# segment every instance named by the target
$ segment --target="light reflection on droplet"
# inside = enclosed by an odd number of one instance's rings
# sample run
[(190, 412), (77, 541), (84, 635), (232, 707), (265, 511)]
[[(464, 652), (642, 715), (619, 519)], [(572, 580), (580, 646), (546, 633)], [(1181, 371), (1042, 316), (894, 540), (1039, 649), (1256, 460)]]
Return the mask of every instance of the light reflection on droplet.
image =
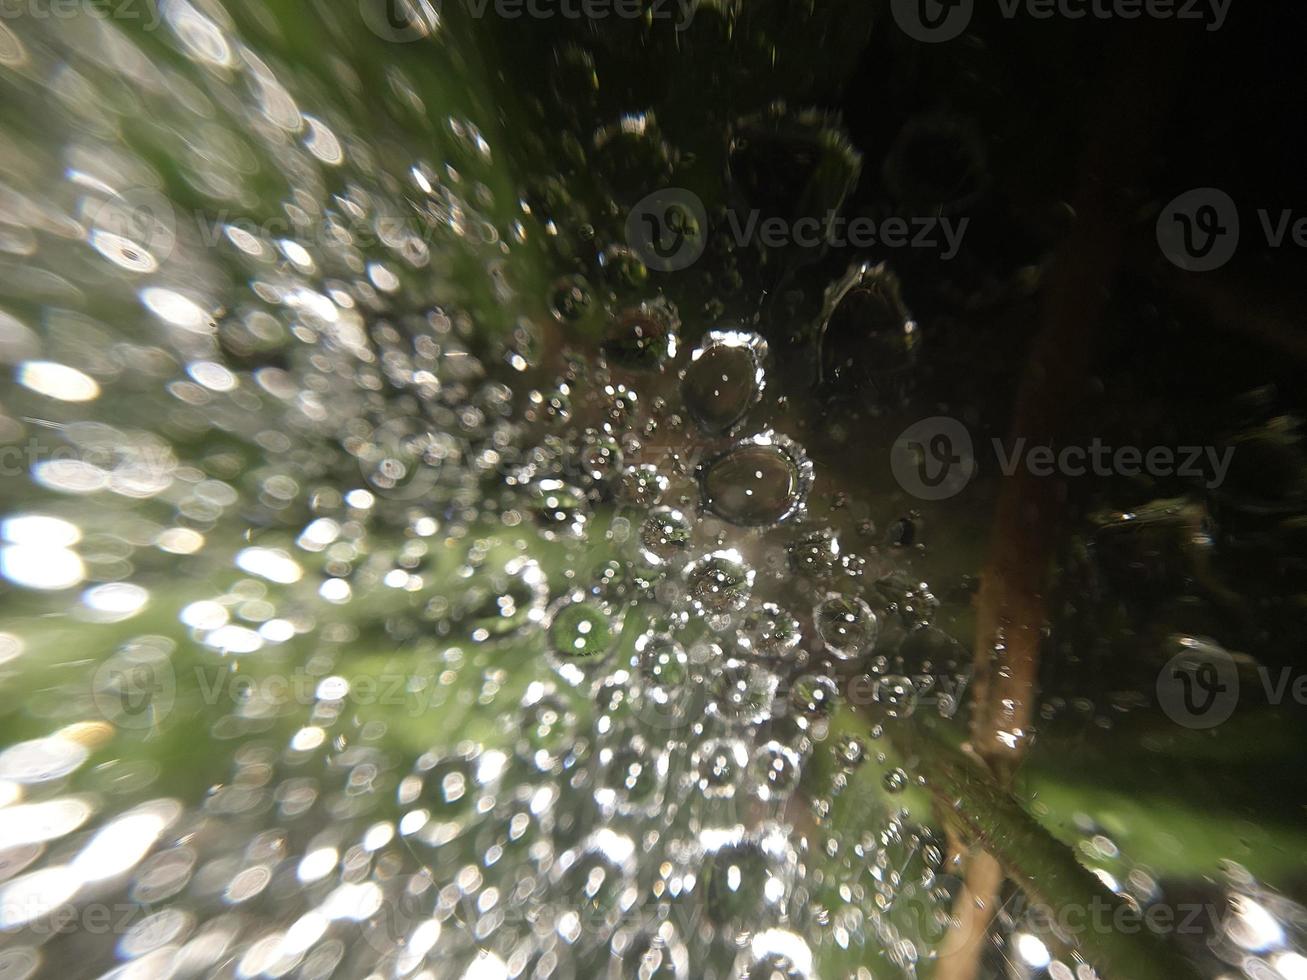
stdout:
[(62, 548), (51, 548), (33, 545), (13, 545), (0, 548), (0, 575), (17, 585), (33, 589), (53, 591), (70, 588), (82, 582), (86, 575), (86, 570), (81, 558), (73, 551)]
[(17, 379), (19, 383), (33, 391), (54, 399), (70, 402), (83, 402), (93, 400), (100, 395), (100, 386), (94, 379), (76, 368), (53, 361), (26, 361), (18, 368)]
[(61, 906), (73, 897), (81, 886), (83, 880), (68, 866), (59, 865), (27, 873), (0, 886), (0, 928), (14, 928), (42, 917)]
[(0, 808), (0, 839), (7, 847), (55, 840), (77, 829), (87, 820), (93, 811), (88, 800), (74, 797), (67, 797), (41, 802)]
[(98, 831), (73, 860), (71, 868), (85, 883), (111, 878), (132, 868), (144, 858), (166, 828), (180, 816), (181, 806), (175, 800), (162, 799), (137, 807), (114, 820)]
[(155, 315), (165, 322), (194, 333), (211, 333), (213, 324), (203, 308), (194, 301), (172, 290), (159, 287), (151, 287), (142, 290), (140, 296), (142, 303)]

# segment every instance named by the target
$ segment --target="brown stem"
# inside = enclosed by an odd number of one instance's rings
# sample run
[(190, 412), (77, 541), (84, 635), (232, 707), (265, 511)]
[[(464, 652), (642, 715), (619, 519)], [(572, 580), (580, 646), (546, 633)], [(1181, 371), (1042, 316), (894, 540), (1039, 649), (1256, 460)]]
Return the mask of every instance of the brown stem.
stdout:
[[(1178, 44), (1158, 44), (1153, 31), (1133, 31), (1114, 49), (1100, 86), (1103, 97), (1093, 116), (1075, 203), (1076, 223), (1054, 262), (1046, 288), (1041, 329), (1034, 342), (1015, 406), (1011, 439), (1023, 438), (1028, 446), (1052, 446), (1073, 424), (1091, 368), (1092, 340), (1107, 307), (1129, 221), (1122, 192), (1143, 170), (1149, 137), (1170, 100), (1167, 96), (1177, 76)], [(1035, 476), (1023, 467), (1002, 483), (996, 509), (991, 555), (978, 596), (970, 747), (1004, 788), (1009, 785), (1032, 737), (1041, 639), (1046, 619), (1045, 590), (1065, 501), (1065, 486), (1058, 480)], [(955, 908), (950, 940), (962, 953), (941, 966), (940, 980), (973, 980), (979, 973), (983, 937), (987, 935), (1003, 880), (1002, 866), (990, 853), (973, 852)]]

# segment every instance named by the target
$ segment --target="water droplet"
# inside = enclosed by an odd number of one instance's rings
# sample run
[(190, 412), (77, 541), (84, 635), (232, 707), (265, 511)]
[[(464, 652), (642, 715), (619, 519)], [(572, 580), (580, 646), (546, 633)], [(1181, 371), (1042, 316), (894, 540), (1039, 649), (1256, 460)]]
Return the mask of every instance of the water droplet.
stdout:
[(536, 563), (522, 559), (513, 559), (505, 566), (503, 575), (483, 574), (461, 597), (458, 608), (460, 618), (466, 626), (470, 638), (477, 642), (508, 635), (542, 619), (545, 605), (548, 601), (548, 588), (542, 572)]
[(732, 657), (724, 662), (714, 679), (710, 711), (725, 720), (746, 724), (761, 723), (771, 718), (773, 703), (779, 683), (779, 676), (762, 666)]
[(640, 735), (634, 734), (618, 744), (603, 748), (599, 754), (600, 769), (593, 797), (606, 814), (632, 815), (647, 815), (657, 810), (662, 804), (668, 769), (667, 753), (652, 746)]
[(557, 479), (543, 479), (534, 484), (532, 495), (532, 509), (538, 526), (548, 536), (564, 536), (581, 537), (589, 517), (589, 504), (583, 492)]
[(702, 613), (718, 615), (740, 610), (746, 605), (750, 596), (755, 575), (754, 570), (745, 564), (737, 550), (724, 550), (712, 553), (697, 560), (686, 569), (686, 581), (689, 597), (696, 609)]
[(854, 392), (866, 390), (866, 377), (899, 371), (911, 366), (919, 341), (919, 331), (901, 298), (899, 282), (883, 263), (877, 266), (864, 262), (853, 266), (845, 276), (827, 289), (818, 335), (819, 378), (825, 384), (845, 384)]
[(815, 607), (813, 615), (814, 625), (827, 650), (834, 656), (842, 660), (852, 659), (868, 651), (876, 640), (879, 625), (875, 614), (861, 598), (831, 593)]
[(740, 926), (757, 922), (782, 909), (788, 896), (793, 867), (797, 860), (779, 832), (772, 831), (732, 842), (727, 842), (706, 857), (702, 871), (706, 886), (705, 908), (711, 919), (721, 925)]
[(902, 675), (887, 675), (877, 680), (874, 690), (874, 701), (883, 708), (888, 716), (897, 718), (911, 716), (915, 710), (918, 696), (916, 687), (911, 679)]
[(593, 307), (593, 295), (589, 284), (583, 276), (573, 275), (561, 278), (554, 283), (551, 289), (549, 301), (550, 308), (556, 318), (561, 322), (574, 322), (583, 318)]
[(719, 738), (706, 741), (695, 751), (692, 762), (693, 783), (704, 796), (710, 799), (727, 799), (732, 798), (748, 764), (748, 754), (746, 745), (742, 740), (731, 738)]
[(802, 638), (799, 624), (796, 618), (774, 603), (764, 603), (749, 611), (741, 622), (737, 639), (743, 649), (755, 656), (779, 660), (787, 659), (796, 649)]
[(841, 737), (836, 746), (836, 753), (841, 762), (851, 767), (860, 766), (866, 759), (866, 747), (860, 739), (852, 735), (846, 735)]
[(605, 356), (615, 365), (632, 370), (655, 370), (676, 356), (680, 321), (675, 309), (665, 299), (659, 299), (620, 311), (608, 329), (602, 347)]
[(632, 249), (623, 245), (610, 245), (603, 250), (599, 257), (599, 263), (606, 281), (615, 288), (633, 288), (641, 286), (647, 280), (648, 272), (644, 263)]
[(584, 926), (602, 932), (613, 927), (635, 900), (634, 876), (636, 867), (634, 842), (627, 836), (605, 828), (595, 832), (580, 845), (564, 853), (555, 864), (555, 874), (563, 907), (577, 915)]
[(798, 716), (801, 724), (805, 726), (811, 722), (829, 717), (836, 705), (840, 691), (833, 678), (820, 674), (809, 673), (798, 676), (792, 684), (790, 694), (790, 705)]
[(623, 455), (620, 445), (611, 435), (588, 429), (579, 455), (581, 467), (586, 476), (597, 482), (607, 478), (622, 468)]
[(550, 771), (554, 769), (571, 745), (577, 722), (576, 716), (566, 701), (543, 685), (534, 684), (523, 702), (523, 710), (516, 724), (521, 733), (517, 751), (539, 771)]
[(685, 945), (677, 938), (675, 929), (670, 922), (663, 922), (656, 931), (649, 929), (620, 931), (613, 937), (612, 952), (619, 968), (612, 980), (687, 980), (689, 973), (689, 957)]
[(764, 526), (778, 523), (794, 515), (801, 507), (812, 484), (812, 465), (797, 444), (785, 437), (769, 431), (741, 442), (699, 466), (699, 478), (705, 508), (732, 523), (743, 526)]
[(794, 932), (773, 928), (757, 933), (750, 942), (748, 949), (739, 953), (733, 974), (739, 980), (816, 980), (812, 954), (806, 942)]
[(618, 490), (620, 496), (627, 503), (641, 507), (648, 507), (656, 503), (669, 484), (668, 478), (659, 472), (653, 464), (639, 464), (625, 469), (619, 479)]
[(883, 778), (882, 783), (886, 791), (893, 794), (901, 792), (908, 787), (909, 778), (906, 772), (900, 768), (896, 768), (886, 773)]
[(689, 658), (683, 647), (669, 636), (645, 634), (636, 640), (636, 665), (647, 692), (657, 692), (664, 700), (689, 680)]
[(819, 575), (833, 571), (840, 561), (840, 544), (833, 530), (824, 528), (807, 533), (789, 545), (787, 551), (790, 565), (793, 570), (802, 574)]
[(690, 364), (686, 367), (682, 383), (682, 396), (687, 411), (700, 427), (711, 433), (727, 432), (736, 426), (761, 397), (765, 383), (763, 364), (767, 348), (766, 343), (757, 334), (738, 331), (712, 331), (692, 354)]
[(566, 659), (586, 659), (607, 652), (612, 642), (613, 632), (610, 623), (610, 616), (599, 604), (581, 600), (568, 600), (553, 612), (548, 630), (551, 647), (558, 655)]
[(802, 764), (799, 754), (781, 742), (771, 740), (756, 748), (749, 770), (749, 774), (755, 793), (765, 801), (784, 800), (797, 788), (802, 772)]
[(691, 526), (689, 520), (681, 511), (668, 507), (661, 507), (652, 510), (643, 523), (640, 530), (641, 557), (651, 565), (658, 566), (685, 553), (689, 546), (691, 537)]

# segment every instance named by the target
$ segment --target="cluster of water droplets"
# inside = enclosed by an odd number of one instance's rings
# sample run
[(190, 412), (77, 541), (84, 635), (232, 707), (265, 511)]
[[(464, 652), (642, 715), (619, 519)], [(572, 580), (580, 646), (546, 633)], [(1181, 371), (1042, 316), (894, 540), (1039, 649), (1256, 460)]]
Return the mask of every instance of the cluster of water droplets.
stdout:
[[(0, 669), (17, 696), (0, 762), (0, 976), (19, 978), (121, 961), (115, 976), (642, 977), (815, 977), (822, 961), (855, 976), (880, 955), (907, 974), (929, 953), (958, 889), (944, 845), (903, 802), (921, 782), (881, 736), (921, 711), (954, 714), (969, 658), (933, 618), (938, 602), (904, 557), (866, 549), (831, 517), (838, 494), (808, 455), (758, 325), (676, 308), (626, 243), (594, 241), (587, 268), (552, 274), (568, 230), (550, 216), (575, 204), (557, 181), (520, 194), (495, 167), (503, 135), (428, 99), (451, 87), (419, 60), (349, 61), (354, 9), (314, 10), (328, 54), (305, 70), (261, 56), (255, 38), (283, 38), (288, 27), (257, 5), (167, 2), (161, 32), (143, 40), (106, 18), (0, 28), (0, 88), (35, 119), (44, 104), (61, 142), (12, 124), (0, 197), (0, 357), (16, 378), (0, 401), (0, 433), (26, 453), (0, 528), (9, 614), (0, 633)], [(665, 172), (673, 155), (651, 115), (630, 115), (594, 134), (593, 153), (632, 173)], [(817, 359), (829, 375), (849, 370), (846, 320), (829, 318)], [(830, 295), (873, 302), (886, 274), (858, 267)], [(905, 314), (885, 330), (906, 363), (917, 336)], [(588, 78), (584, 52), (571, 51), (560, 68)]]

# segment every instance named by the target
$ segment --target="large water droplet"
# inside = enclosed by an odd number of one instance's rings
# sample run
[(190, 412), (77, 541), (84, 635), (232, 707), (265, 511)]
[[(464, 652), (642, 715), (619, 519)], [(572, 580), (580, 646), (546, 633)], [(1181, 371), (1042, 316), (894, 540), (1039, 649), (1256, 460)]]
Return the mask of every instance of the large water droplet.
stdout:
[(911, 365), (919, 342), (919, 331), (901, 298), (899, 282), (883, 263), (878, 265), (863, 262), (852, 267), (846, 276), (827, 289), (818, 335), (819, 378), (826, 384), (843, 383), (854, 391), (860, 379), (905, 369)]
[(727, 521), (741, 526), (763, 526), (775, 524), (792, 516), (800, 509), (812, 483), (812, 465), (797, 445), (787, 438), (767, 431), (744, 441), (700, 465), (699, 474), (704, 506)]
[(706, 431), (714, 433), (729, 431), (739, 423), (761, 396), (765, 382), (763, 363), (767, 348), (765, 342), (757, 334), (739, 331), (712, 331), (693, 353), (691, 362), (685, 370), (682, 385), (682, 396), (687, 412)]

